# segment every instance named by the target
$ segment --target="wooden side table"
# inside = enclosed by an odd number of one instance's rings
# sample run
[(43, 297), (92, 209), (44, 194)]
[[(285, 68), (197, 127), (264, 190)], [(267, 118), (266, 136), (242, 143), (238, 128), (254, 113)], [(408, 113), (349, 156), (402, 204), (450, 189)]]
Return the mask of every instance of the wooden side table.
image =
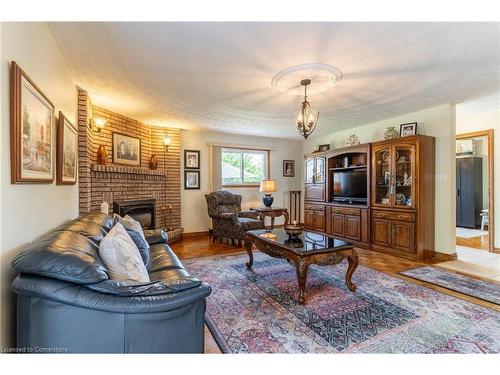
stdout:
[(264, 222), (265, 217), (267, 216), (271, 218), (271, 225), (270, 229), (274, 229), (274, 225), (275, 217), (285, 216), (285, 225), (288, 224), (289, 220), (289, 214), (287, 208), (269, 207), (271, 208), (265, 207), (260, 207), (258, 208), (250, 208), (250, 210), (253, 210), (258, 212), (259, 214), (259, 218)]

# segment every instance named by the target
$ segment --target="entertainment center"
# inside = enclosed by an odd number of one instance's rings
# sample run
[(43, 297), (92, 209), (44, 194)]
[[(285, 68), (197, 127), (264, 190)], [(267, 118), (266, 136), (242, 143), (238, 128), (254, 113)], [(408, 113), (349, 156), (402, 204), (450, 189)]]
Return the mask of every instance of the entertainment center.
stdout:
[(391, 254), (414, 260), (428, 260), (434, 258), (434, 224), (435, 138), (423, 135), (415, 135), (310, 154), (305, 155), (304, 193), (304, 223), (306, 228), (324, 233), (352, 242), (357, 246)]

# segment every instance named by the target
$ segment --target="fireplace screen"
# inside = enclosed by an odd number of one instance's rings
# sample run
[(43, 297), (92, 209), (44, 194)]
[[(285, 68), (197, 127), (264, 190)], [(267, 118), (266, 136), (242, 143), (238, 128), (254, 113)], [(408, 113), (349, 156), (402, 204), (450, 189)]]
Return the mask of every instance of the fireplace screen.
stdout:
[(134, 201), (114, 202), (113, 207), (113, 211), (121, 216), (129, 215), (130, 216), (141, 223), (141, 226), (145, 229), (155, 229), (155, 202), (154, 198), (149, 200), (138, 200)]

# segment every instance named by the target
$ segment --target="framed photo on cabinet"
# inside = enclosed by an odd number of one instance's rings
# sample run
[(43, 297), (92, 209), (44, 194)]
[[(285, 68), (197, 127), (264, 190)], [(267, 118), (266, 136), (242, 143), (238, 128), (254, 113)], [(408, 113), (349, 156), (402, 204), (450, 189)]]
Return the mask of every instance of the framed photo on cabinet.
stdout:
[(11, 150), (11, 183), (51, 183), (54, 179), (54, 157), (55, 153), (54, 136), (54, 105), (22, 69), (13, 61), (11, 67), (11, 93), (11, 112), (10, 116), (11, 126), (10, 146)]
[(71, 185), (76, 184), (77, 178), (78, 131), (71, 122), (66, 118), (62, 112), (59, 112), (57, 130), (57, 143), (56, 166), (56, 183), (59, 185)]

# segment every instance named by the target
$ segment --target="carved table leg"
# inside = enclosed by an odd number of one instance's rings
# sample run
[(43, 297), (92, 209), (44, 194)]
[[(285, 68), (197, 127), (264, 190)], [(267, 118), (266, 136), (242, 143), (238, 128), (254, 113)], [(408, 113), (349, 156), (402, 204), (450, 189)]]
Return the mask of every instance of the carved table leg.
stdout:
[(244, 241), (245, 250), (247, 251), (249, 258), (249, 262), (246, 263), (247, 268), (251, 268), (253, 264), (253, 259), (252, 246), (252, 242), (247, 240)]
[(299, 298), (298, 300), (299, 304), (305, 304), (305, 292), (307, 277), (308, 269), (309, 265), (306, 260), (302, 259), (301, 257), (296, 264), (296, 270), (299, 287)]
[(270, 228), (271, 230), (275, 228), (274, 227), (275, 216), (271, 216), (271, 226)]
[(348, 288), (351, 292), (355, 291), (357, 287), (353, 282), (352, 284), (351, 278), (353, 274), (359, 263), (357, 254), (353, 249), (351, 254), (347, 256), (348, 262), (348, 268), (346, 274), (346, 284)]

